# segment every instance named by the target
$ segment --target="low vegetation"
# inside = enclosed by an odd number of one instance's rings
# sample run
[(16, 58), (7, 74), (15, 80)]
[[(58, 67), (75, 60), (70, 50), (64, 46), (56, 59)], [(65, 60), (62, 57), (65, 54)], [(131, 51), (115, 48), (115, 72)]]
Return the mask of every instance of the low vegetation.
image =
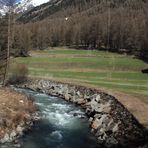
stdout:
[(16, 84), (25, 83), (23, 82), (27, 81), (28, 70), (26, 66), (27, 65), (19, 64), (12, 64), (10, 67), (10, 74), (8, 79), (8, 83), (11, 84)]
[(24, 64), (28, 67), (29, 71), (29, 75), (33, 77), (44, 77), (52, 79), (61, 80), (68, 82), (74, 82), (78, 84), (83, 84), (91, 86), (95, 86), (124, 92), (138, 97), (146, 100), (148, 96), (147, 89), (148, 91), (148, 75), (141, 72), (141, 70), (147, 68), (148, 64), (131, 56), (117, 54), (115, 53), (105, 52), (93, 50), (93, 51), (69, 49), (63, 48), (57, 48), (43, 51), (40, 50), (38, 51), (32, 51), (31, 54), (33, 56), (26, 58), (16, 58), (14, 61), (20, 64)]

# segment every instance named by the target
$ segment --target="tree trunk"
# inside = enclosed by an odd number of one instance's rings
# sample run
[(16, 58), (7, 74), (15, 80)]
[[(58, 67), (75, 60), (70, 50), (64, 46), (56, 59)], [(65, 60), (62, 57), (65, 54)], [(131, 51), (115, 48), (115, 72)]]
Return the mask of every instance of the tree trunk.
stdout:
[(7, 55), (6, 64), (4, 76), (3, 85), (5, 86), (7, 81), (8, 71), (9, 66), (10, 52), (10, 41), (11, 29), (10, 31), (11, 27), (10, 29), (11, 25), (10, 27), (11, 23), (11, 8), (9, 8), (8, 17), (8, 35), (7, 39), (8, 43), (7, 48)]

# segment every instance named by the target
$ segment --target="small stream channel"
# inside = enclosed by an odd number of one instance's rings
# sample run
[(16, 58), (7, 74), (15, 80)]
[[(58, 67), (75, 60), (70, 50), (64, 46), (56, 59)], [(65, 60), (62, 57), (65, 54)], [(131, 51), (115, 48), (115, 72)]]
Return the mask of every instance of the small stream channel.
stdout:
[(96, 140), (94, 136), (90, 133), (90, 130), (88, 120), (83, 110), (79, 107), (67, 102), (64, 100), (60, 98), (49, 96), (45, 94), (35, 92), (30, 90), (22, 89), (16, 89), (19, 91), (26, 93), (27, 95), (31, 95), (35, 100), (35, 103), (39, 109), (42, 117), (32, 128), (31, 132), (28, 133), (21, 138), (22, 148), (96, 148), (97, 146)]

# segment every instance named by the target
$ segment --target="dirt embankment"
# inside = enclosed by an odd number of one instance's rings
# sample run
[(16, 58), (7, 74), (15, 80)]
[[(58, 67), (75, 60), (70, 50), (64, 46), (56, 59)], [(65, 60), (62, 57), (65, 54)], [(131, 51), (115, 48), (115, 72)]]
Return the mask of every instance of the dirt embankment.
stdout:
[(15, 138), (20, 136), (27, 125), (31, 124), (32, 116), (32, 115), (35, 111), (35, 107), (33, 103), (32, 99), (27, 98), (26, 96), (20, 93), (14, 91), (8, 88), (0, 88), (0, 143), (10, 142), (14, 140)]

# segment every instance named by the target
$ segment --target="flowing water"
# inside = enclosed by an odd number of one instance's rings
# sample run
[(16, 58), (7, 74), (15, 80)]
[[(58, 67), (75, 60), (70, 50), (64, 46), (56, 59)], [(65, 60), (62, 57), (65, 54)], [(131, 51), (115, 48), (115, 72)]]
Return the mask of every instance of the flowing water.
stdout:
[(41, 115), (41, 119), (33, 126), (31, 131), (26, 134), (21, 138), (22, 148), (96, 148), (96, 138), (91, 135), (89, 127), (88, 120), (83, 110), (73, 104), (69, 103), (64, 100), (60, 98), (49, 96), (45, 94), (39, 93), (33, 91), (21, 89), (17, 90), (20, 91), (24, 92), (28, 95), (30, 95), (34, 97), (35, 101), (35, 103), (38, 107), (40, 111)]

